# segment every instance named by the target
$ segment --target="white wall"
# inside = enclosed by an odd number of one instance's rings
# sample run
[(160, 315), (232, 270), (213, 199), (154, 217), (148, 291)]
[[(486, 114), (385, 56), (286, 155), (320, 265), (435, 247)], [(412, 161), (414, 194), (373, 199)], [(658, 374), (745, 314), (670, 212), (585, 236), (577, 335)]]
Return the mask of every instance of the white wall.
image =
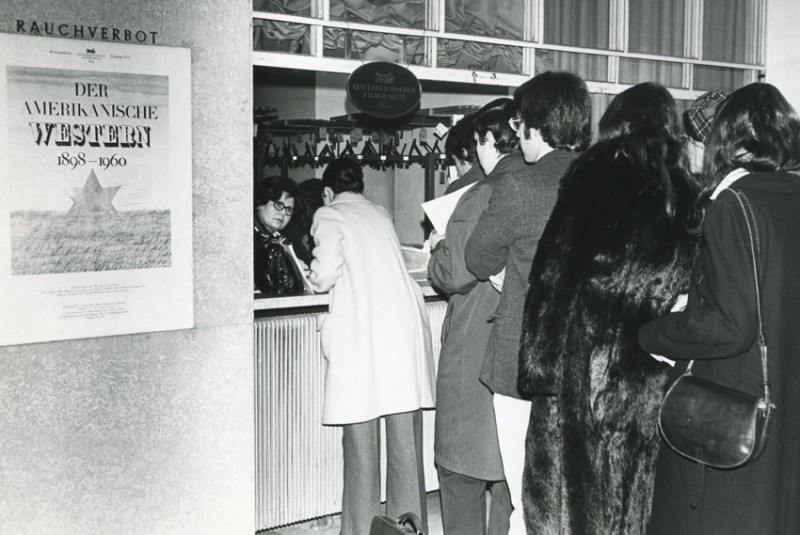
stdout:
[(800, 2), (796, 0), (769, 0), (768, 16), (766, 81), (776, 86), (796, 109), (800, 111), (800, 35), (797, 31), (800, 27)]
[(254, 530), (254, 465), (252, 265), (252, 74), (250, 54), (250, 22), (252, 3), (244, 0), (143, 1), (103, 0), (3, 0), (0, 4), (0, 32), (15, 33), (15, 20), (139, 29), (158, 32), (156, 45), (191, 47), (193, 182), (194, 329), (188, 330), (0, 347), (0, 533), (12, 535), (86, 534), (155, 535), (253, 534)]

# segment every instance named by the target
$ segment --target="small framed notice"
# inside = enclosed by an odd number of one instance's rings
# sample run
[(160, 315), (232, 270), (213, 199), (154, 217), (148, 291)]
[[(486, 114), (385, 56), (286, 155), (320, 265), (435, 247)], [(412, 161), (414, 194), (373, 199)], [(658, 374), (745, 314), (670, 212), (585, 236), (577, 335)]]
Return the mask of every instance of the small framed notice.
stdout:
[(189, 328), (193, 327), (192, 215), (190, 50), (186, 49), (5, 34), (0, 34), (0, 261), (0, 345), (5, 345)]

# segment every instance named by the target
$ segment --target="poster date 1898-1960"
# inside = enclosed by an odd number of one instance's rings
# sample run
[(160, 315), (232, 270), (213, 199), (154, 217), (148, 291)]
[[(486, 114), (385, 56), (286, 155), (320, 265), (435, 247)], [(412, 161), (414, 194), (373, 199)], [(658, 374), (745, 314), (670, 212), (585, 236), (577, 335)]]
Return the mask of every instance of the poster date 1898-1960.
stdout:
[(0, 34), (0, 250), (0, 345), (190, 328), (193, 324), (192, 301), (190, 52), (186, 49)]

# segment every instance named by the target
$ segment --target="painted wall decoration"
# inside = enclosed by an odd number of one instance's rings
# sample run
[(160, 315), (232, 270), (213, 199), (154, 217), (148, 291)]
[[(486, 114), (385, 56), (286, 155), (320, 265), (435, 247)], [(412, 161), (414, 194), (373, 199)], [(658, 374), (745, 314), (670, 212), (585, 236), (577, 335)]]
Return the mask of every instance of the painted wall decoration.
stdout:
[(0, 277), (0, 345), (189, 328), (193, 327), (192, 262), (192, 194), (190, 53), (188, 49), (0, 34)]

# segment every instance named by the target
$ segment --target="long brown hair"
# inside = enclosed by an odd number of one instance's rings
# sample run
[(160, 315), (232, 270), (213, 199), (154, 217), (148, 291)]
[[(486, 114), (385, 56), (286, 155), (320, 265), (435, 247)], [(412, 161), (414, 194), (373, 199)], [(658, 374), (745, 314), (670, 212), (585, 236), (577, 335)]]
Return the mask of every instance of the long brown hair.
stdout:
[(614, 98), (600, 120), (599, 125), (600, 142), (616, 142), (618, 156), (622, 156), (643, 172), (642, 176), (647, 178), (647, 183), (643, 184), (643, 189), (662, 192), (664, 200), (664, 209), (670, 220), (675, 217), (676, 194), (673, 184), (673, 174), (677, 170), (688, 177), (682, 139), (682, 128), (677, 114), (675, 101), (667, 89), (656, 83), (644, 82), (627, 89)]
[(735, 168), (742, 168), (750, 172), (792, 170), (800, 168), (800, 119), (795, 110), (776, 87), (767, 83), (752, 83), (732, 92), (719, 107), (706, 146), (703, 175), (704, 189), (697, 203), (694, 232), (700, 233), (705, 213), (705, 208), (711, 201), (710, 196), (725, 176)]

